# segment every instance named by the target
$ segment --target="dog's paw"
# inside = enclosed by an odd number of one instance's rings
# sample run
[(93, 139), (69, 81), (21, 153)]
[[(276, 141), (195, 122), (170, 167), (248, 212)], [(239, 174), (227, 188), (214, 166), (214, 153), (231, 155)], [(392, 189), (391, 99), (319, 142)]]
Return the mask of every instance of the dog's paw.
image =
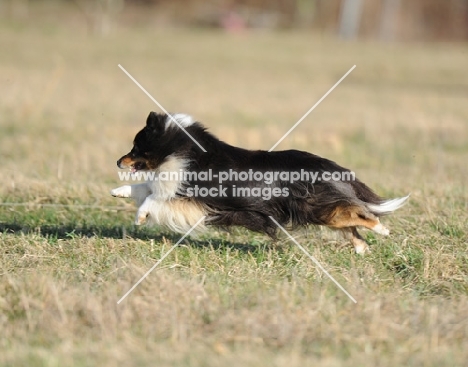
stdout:
[(144, 211), (138, 211), (136, 215), (135, 221), (135, 225), (141, 225), (145, 223), (148, 215), (148, 213)]
[(126, 186), (122, 186), (114, 189), (110, 191), (111, 195), (115, 197), (123, 198), (127, 198), (131, 197), (131, 187), (127, 185)]
[(380, 223), (379, 223), (373, 227), (372, 230), (377, 233), (386, 236), (388, 236), (390, 233), (389, 229), (385, 227), (385, 226)]
[(356, 254), (363, 255), (370, 253), (370, 249), (368, 245), (364, 240), (358, 239), (357, 238), (353, 240), (353, 244), (355, 249)]

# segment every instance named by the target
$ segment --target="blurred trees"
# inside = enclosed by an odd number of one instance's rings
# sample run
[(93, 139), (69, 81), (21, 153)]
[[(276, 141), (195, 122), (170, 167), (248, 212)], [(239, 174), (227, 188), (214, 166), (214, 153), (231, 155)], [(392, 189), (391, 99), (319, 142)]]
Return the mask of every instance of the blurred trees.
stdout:
[[(352, 39), (357, 37), (374, 38), (385, 40), (468, 40), (468, 0), (280, 0), (54, 0), (58, 4), (74, 4), (76, 10), (80, 11), (88, 23), (88, 27), (99, 33), (107, 33), (119, 14), (119, 20), (125, 19), (125, 14), (128, 9), (154, 14), (155, 21), (168, 25), (227, 28), (233, 30), (248, 28), (286, 29), (291, 28), (307, 28), (337, 34), (344, 38)], [(12, 16), (28, 14), (28, 6), (52, 0), (1, 0), (0, 12)]]
[[(325, 23), (338, 24), (341, 35), (350, 38), (359, 36), (377, 38), (388, 40), (396, 39), (403, 40), (409, 39), (426, 40), (468, 40), (468, 0), (335, 0), (317, 0), (318, 5), (323, 5), (321, 13), (316, 16), (325, 19)], [(354, 20), (357, 25), (354, 34), (343, 33), (343, 26)], [(351, 3), (358, 3), (359, 13), (354, 9), (349, 10), (346, 15), (346, 8)]]
[(185, 14), (185, 18), (204, 24), (222, 25), (222, 18), (226, 12), (235, 12), (241, 17), (247, 27), (294, 28), (313, 28), (338, 34), (346, 38), (363, 37), (390, 40), (396, 39), (401, 40), (409, 39), (428, 40), (455, 40), (468, 39), (468, 0), (306, 0), (136, 0), (140, 3), (155, 7), (163, 7), (169, 3), (180, 14)]

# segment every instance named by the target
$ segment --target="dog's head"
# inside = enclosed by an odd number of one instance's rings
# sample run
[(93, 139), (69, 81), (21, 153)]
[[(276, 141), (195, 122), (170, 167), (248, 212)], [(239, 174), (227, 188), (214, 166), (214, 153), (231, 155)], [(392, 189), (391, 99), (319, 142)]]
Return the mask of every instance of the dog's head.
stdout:
[(161, 137), (163, 136), (166, 124), (167, 116), (162, 114), (158, 114), (154, 112), (150, 112), (146, 122), (146, 126), (142, 130), (138, 132), (134, 139), (133, 147), (129, 153), (120, 158), (117, 162), (117, 166), (122, 169), (124, 168), (128, 168), (133, 172), (155, 169), (160, 163), (161, 157), (157, 155), (160, 145), (161, 147)]
[(165, 114), (159, 114), (151, 111), (146, 121), (146, 125), (142, 130), (138, 132), (134, 139), (133, 147), (129, 153), (120, 158), (117, 162), (117, 166), (122, 169), (127, 168), (134, 172), (152, 170), (157, 169), (163, 162), (165, 158), (181, 148), (183, 144), (182, 139), (186, 140), (184, 133), (180, 134), (180, 130), (173, 121), (176, 120), (179, 125), (185, 128), (194, 123), (190, 116), (182, 114), (173, 115), (172, 118)]

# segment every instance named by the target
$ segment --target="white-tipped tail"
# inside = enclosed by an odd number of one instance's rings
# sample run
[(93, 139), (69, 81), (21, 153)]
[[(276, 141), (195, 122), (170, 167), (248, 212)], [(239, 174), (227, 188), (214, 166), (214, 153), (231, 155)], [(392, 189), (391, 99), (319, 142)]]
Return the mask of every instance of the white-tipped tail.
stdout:
[(377, 205), (375, 204), (366, 204), (366, 205), (371, 212), (378, 214), (384, 214), (392, 212), (400, 208), (405, 204), (408, 199), (410, 195), (407, 195), (407, 196), (400, 198), (393, 199), (389, 200)]

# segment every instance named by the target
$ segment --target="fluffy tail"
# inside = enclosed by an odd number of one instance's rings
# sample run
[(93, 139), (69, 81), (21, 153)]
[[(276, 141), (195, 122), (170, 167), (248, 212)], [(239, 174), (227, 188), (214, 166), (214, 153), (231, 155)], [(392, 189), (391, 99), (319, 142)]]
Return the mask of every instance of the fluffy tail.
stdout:
[(373, 213), (377, 215), (381, 215), (388, 214), (400, 208), (405, 204), (408, 199), (410, 195), (405, 196), (405, 197), (388, 200), (376, 205), (377, 204), (366, 204), (367, 208)]

